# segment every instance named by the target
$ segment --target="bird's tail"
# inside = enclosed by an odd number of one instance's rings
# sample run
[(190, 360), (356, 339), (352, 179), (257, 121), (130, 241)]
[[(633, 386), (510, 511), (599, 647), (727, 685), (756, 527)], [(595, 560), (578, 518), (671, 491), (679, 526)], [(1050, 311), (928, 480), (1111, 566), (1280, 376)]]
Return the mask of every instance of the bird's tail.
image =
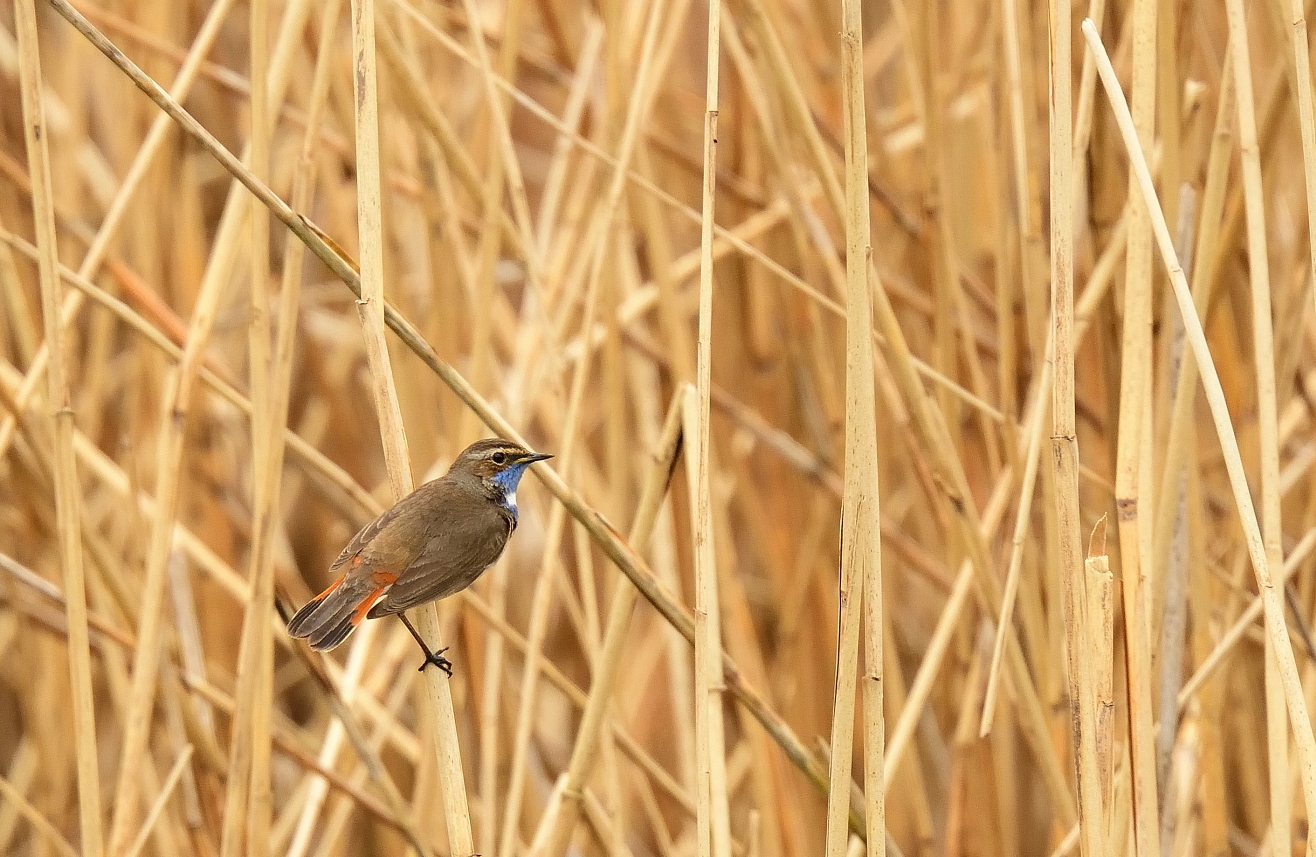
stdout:
[(371, 607), (386, 592), (387, 586), (374, 579), (374, 575), (359, 575), (347, 574), (301, 608), (288, 623), (288, 632), (293, 638), (306, 638), (313, 650), (328, 650), (340, 645), (365, 618)]

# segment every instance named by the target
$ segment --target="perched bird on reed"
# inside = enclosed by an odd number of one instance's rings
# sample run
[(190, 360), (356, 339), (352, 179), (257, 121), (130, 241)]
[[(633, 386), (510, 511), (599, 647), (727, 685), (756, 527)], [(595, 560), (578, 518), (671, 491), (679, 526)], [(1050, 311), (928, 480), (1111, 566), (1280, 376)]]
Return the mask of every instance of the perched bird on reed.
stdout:
[(407, 609), (453, 595), (469, 586), (500, 556), (518, 521), (516, 495), (518, 483), (529, 465), (553, 456), (532, 452), (501, 438), (478, 440), (459, 455), (444, 476), (424, 484), (358, 532), (329, 569), (344, 572), (335, 583), (303, 607), (288, 621), (288, 632), (295, 638), (307, 638), (312, 649), (329, 650), (341, 644), (363, 620), (397, 613), (426, 655), (420, 671), (432, 663), (451, 676), (451, 662), (442, 656), (446, 648), (432, 653), (405, 615)]

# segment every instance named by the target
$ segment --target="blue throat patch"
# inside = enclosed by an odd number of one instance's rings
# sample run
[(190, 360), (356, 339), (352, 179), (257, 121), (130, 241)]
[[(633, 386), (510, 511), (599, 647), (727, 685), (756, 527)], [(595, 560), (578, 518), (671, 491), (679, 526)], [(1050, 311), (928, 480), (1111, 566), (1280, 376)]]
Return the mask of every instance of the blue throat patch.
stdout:
[(498, 473), (492, 477), (493, 484), (500, 489), (503, 495), (501, 499), (502, 505), (511, 512), (515, 521), (518, 515), (516, 496), (517, 486), (530, 462), (520, 462)]

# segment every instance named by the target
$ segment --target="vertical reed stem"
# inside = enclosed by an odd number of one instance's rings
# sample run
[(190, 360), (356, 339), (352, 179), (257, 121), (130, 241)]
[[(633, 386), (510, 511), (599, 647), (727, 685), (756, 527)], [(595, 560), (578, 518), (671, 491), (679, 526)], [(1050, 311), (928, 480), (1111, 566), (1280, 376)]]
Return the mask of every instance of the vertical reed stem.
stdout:
[(840, 45), (845, 143), (846, 315), (845, 473), (841, 515), (840, 582), (841, 622), (833, 713), (826, 853), (839, 857), (847, 851), (846, 815), (848, 810), (860, 622), (863, 616), (864, 656), (863, 709), (867, 852), (870, 857), (886, 853), (884, 698), (882, 685), (884, 621), (882, 599), (879, 485), (872, 310), (868, 272), (871, 260), (862, 6), (858, 0), (842, 0)]
[(706, 54), (706, 105), (703, 146), (698, 333), (695, 394), (686, 396), (687, 438), (694, 435), (692, 497), (696, 595), (695, 626), (695, 681), (697, 781), (697, 853), (702, 857), (730, 857), (730, 839), (723, 723), (722, 643), (718, 591), (718, 573), (714, 543), (710, 473), (711, 367), (713, 292), (713, 264), (712, 249), (717, 183), (717, 161), (720, 48), (721, 0), (709, 0)]
[[(414, 489), (405, 433), (385, 335), (384, 252), (375, 28), (376, 16), (374, 0), (355, 0), (351, 3), (357, 168), (357, 217), (361, 253), (361, 299), (357, 302), (371, 374), (375, 408), (394, 500), (399, 500)], [(435, 747), (451, 853), (461, 857), (475, 852), (450, 685), (438, 669), (427, 669), (423, 672), (435, 726)], [(416, 608), (418, 630), (432, 651), (442, 649), (436, 605), (429, 604)], [(355, 645), (365, 645), (369, 637)]]
[[(1152, 295), (1151, 238), (1145, 204), (1131, 192), (1127, 246), (1116, 472), (1116, 503), (1120, 550), (1128, 692), (1128, 732), (1130, 745), (1135, 853), (1140, 857), (1158, 857), (1159, 847), (1153, 716), (1151, 623), (1153, 570), (1149, 536), (1152, 522), (1142, 520), (1141, 507), (1153, 508), (1144, 477), (1153, 455), (1146, 427), (1151, 417), (1152, 369)], [(1135, 0), (1133, 7), (1133, 43), (1132, 114), (1144, 153), (1150, 149), (1154, 134), (1156, 82), (1156, 33), (1158, 0)], [(1129, 186), (1136, 181), (1130, 169)]]
[(1157, 243), (1168, 271), (1188, 339), (1197, 360), (1216, 432), (1224, 453), (1225, 462), (1266, 617), (1266, 633), (1273, 641), (1290, 721), (1297, 739), (1299, 767), (1309, 819), (1316, 816), (1316, 745), (1294, 656), (1289, 640), (1282, 599), (1271, 575), (1265, 544), (1250, 495), (1245, 472), (1221, 383), (1166, 223), (1159, 206), (1149, 169), (1141, 154), (1126, 102), (1111, 64), (1091, 21), (1084, 21), (1083, 29), (1090, 49), (1096, 57), (1101, 77), (1130, 157), (1136, 168), (1139, 188), (1148, 206)]
[[(1248, 260), (1252, 300), (1252, 319), (1260, 456), (1261, 530), (1268, 567), (1278, 569), (1283, 567), (1282, 525), (1279, 482), (1279, 450), (1269, 264), (1261, 170), (1245, 10), (1241, 0), (1225, 0), (1231, 51), (1230, 69), (1235, 88), (1247, 232)], [(1291, 836), (1289, 744), (1281, 678), (1272, 639), (1268, 638), (1265, 653), (1266, 724), (1270, 794), (1271, 850), (1275, 855), (1289, 852)]]
[(1308, 252), (1308, 271), (1311, 282), (1316, 285), (1316, 110), (1313, 106), (1313, 95), (1308, 34), (1303, 0), (1292, 0), (1290, 21), (1293, 31), (1293, 42), (1297, 87), (1296, 95), (1302, 144), (1307, 218)]
[(1104, 833), (1106, 828), (1099, 785), (1095, 740), (1095, 688), (1083, 679), (1086, 618), (1078, 491), (1079, 457), (1075, 425), (1074, 366), (1072, 143), (1071, 1), (1051, 0), (1050, 139), (1051, 263), (1054, 364), (1052, 416), (1053, 423), (1052, 444), (1061, 564), (1059, 570), (1066, 641), (1071, 741), (1078, 779), (1080, 839), (1084, 857), (1103, 857), (1107, 853)]
[[(245, 609), (239, 653), (238, 687), (221, 844), (221, 857), (235, 857), (240, 853), (263, 857), (268, 854), (270, 817), (272, 812), (269, 755), (270, 708), (272, 704), (273, 645), (269, 618), (274, 607), (273, 542), (277, 520), (279, 479), (270, 469), (275, 460), (271, 386), (271, 333), (269, 291), (269, 211), (259, 206), (249, 214), (250, 242), (250, 279), (248, 343), (252, 411), (253, 516), (251, 562), (251, 593)], [(268, 7), (264, 0), (252, 0), (249, 13), (252, 96), (250, 100), (251, 132), (247, 157), (249, 170), (260, 180), (268, 181), (270, 162), (268, 81), (269, 51), (267, 25)]]
[(43, 83), (34, 0), (17, 0), (14, 6), (24, 133), (32, 186), (33, 223), (36, 240), (45, 344), (48, 355), (47, 401), (54, 427), (53, 469), (59, 561), (63, 576), (65, 616), (68, 624), (68, 660), (76, 758), (80, 832), (83, 857), (101, 857), (103, 849), (99, 772), (82, 538), (82, 499), (73, 447), (75, 428), (60, 312), (62, 301), (49, 145), (49, 131), (43, 99)]

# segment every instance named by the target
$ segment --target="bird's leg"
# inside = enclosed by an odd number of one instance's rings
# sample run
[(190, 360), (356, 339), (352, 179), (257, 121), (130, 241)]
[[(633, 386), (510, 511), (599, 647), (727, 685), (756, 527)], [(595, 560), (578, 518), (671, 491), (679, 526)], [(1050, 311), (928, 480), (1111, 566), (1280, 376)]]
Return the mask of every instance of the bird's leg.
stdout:
[(417, 670), (423, 672), (427, 666), (432, 664), (442, 670), (448, 677), (452, 676), (452, 663), (442, 655), (449, 647), (445, 647), (435, 652), (430, 650), (428, 646), (406, 616), (405, 612), (398, 612), (398, 616), (416, 641), (425, 655), (425, 660)]

